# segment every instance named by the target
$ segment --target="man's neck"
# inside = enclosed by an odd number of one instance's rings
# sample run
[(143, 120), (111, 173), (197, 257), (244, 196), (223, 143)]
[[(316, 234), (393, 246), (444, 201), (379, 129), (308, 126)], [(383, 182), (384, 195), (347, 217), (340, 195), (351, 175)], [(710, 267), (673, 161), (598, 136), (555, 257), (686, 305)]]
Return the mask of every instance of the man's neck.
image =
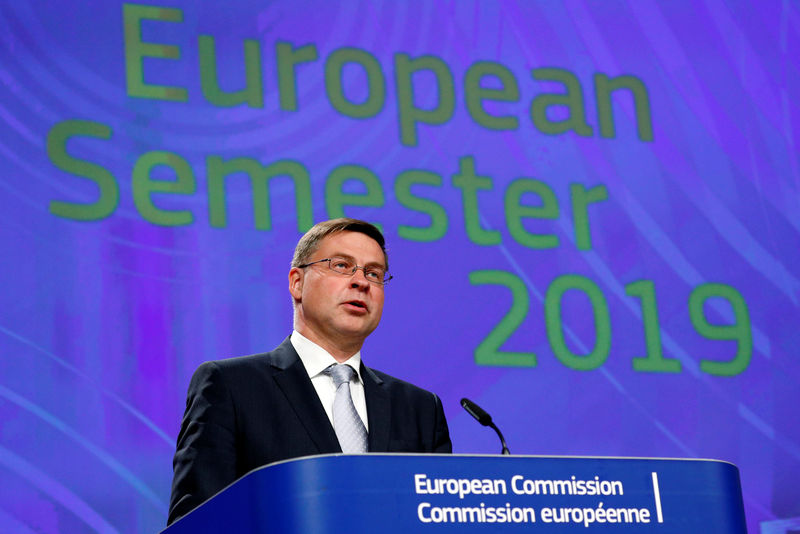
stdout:
[(342, 363), (346, 361), (356, 353), (360, 351), (364, 341), (354, 343), (352, 342), (348, 343), (343, 340), (333, 340), (319, 335), (312, 330), (299, 325), (295, 325), (295, 330), (304, 337), (321, 347), (331, 355), (337, 362)]

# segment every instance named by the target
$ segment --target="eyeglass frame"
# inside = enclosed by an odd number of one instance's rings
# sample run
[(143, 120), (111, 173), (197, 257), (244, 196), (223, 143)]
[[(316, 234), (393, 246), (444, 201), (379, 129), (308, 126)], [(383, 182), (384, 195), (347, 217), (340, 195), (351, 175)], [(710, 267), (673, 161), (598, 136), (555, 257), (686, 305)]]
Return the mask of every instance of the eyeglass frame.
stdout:
[(351, 261), (344, 257), (338, 256), (318, 260), (297, 266), (297, 268), (305, 268), (324, 262), (328, 262), (328, 267), (330, 271), (345, 276), (354, 276), (357, 270), (362, 270), (365, 279), (370, 283), (381, 286), (385, 285), (394, 277), (386, 270), (384, 270), (384, 281), (370, 280), (367, 276), (366, 266), (358, 266), (355, 262), (351, 272), (350, 273), (338, 271), (332, 267), (331, 262), (336, 259), (340, 259), (350, 263)]

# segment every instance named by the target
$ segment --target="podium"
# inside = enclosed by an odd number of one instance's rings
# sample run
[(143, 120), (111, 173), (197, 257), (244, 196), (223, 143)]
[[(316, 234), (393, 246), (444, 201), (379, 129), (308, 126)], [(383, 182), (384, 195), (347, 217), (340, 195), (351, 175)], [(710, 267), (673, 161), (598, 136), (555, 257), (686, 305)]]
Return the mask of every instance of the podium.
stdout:
[(400, 454), (332, 455), (301, 458), (277, 463), (253, 470), (162, 532), (169, 534), (197, 533), (314, 534), (353, 533), (407, 534), (419, 532), (443, 533), (536, 532), (649, 532), (682, 534), (747, 533), (738, 469), (731, 463), (713, 460), (580, 457), (491, 456)]

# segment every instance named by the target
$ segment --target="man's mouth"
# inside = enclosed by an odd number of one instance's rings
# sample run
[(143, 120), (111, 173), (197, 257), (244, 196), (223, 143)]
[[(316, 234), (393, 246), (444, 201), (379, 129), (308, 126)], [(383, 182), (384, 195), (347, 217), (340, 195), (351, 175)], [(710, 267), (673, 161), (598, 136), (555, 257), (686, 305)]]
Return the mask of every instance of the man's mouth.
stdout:
[(367, 307), (365, 302), (357, 300), (353, 300), (351, 301), (347, 301), (346, 304), (365, 310), (367, 310)]

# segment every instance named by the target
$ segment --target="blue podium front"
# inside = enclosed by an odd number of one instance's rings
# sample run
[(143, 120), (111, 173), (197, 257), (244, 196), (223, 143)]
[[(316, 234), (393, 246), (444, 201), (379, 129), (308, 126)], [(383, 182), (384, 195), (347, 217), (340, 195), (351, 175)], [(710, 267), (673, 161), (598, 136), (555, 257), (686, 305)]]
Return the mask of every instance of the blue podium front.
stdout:
[(164, 531), (169, 534), (217, 532), (256, 533), (355, 533), (408, 534), (414, 532), (627, 532), (692, 533), (747, 533), (738, 470), (733, 464), (714, 460), (618, 458), (431, 455), (388, 454), (311, 456), (274, 464), (252, 471)]

